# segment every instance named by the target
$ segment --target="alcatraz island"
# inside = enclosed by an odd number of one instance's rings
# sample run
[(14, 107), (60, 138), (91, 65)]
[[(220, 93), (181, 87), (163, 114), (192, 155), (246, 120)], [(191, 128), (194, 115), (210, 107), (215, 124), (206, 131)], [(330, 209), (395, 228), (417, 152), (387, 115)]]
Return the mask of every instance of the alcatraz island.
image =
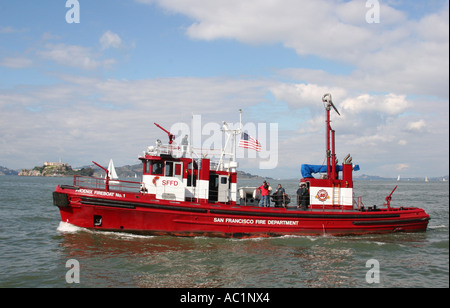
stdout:
[(72, 169), (72, 167), (66, 163), (64, 163), (60, 162), (45, 162), (43, 166), (37, 166), (32, 169), (23, 169), (17, 174), (20, 176), (48, 176), (52, 177), (59, 176), (70, 176), (74, 175), (91, 176), (94, 174), (94, 170), (91, 168)]

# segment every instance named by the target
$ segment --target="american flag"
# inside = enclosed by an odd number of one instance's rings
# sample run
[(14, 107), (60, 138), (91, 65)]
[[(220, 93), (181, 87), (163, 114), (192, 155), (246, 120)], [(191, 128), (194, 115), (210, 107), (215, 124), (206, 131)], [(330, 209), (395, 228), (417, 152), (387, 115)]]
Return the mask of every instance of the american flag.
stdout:
[(241, 136), (240, 142), (239, 143), (239, 147), (241, 147), (256, 150), (254, 151), (260, 152), (261, 150), (261, 146), (259, 142), (254, 138), (250, 136), (246, 133), (242, 133)]

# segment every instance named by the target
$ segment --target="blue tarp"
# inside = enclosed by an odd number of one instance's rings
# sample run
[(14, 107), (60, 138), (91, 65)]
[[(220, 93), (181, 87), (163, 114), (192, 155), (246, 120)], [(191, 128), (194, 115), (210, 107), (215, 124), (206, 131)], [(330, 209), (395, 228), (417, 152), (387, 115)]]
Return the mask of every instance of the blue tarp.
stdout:
[[(301, 167), (301, 171), (303, 178), (313, 178), (312, 174), (315, 173), (326, 173), (327, 171), (327, 166), (325, 165), (314, 165), (302, 164)], [(360, 170), (360, 169), (359, 165), (354, 165), (352, 170), (356, 171)], [(342, 165), (337, 165), (336, 167), (338, 172), (342, 171)]]

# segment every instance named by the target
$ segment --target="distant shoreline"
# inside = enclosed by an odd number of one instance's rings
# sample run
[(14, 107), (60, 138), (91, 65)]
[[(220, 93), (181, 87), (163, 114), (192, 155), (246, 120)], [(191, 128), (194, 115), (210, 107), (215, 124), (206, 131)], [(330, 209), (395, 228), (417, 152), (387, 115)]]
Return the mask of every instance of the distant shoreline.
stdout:
[[(26, 176), (43, 177), (41, 176), (50, 177), (71, 177), (74, 175), (87, 175), (100, 177), (102, 171), (94, 166), (86, 166), (79, 169), (73, 169), (66, 164), (66, 167), (60, 166), (38, 166), (32, 169), (23, 169), (20, 171), (13, 170), (6, 167), (0, 166), (0, 176)], [(142, 168), (140, 164), (134, 165), (126, 165), (121, 167), (117, 167), (116, 170), (120, 178), (128, 178), (136, 176), (142, 176)], [(397, 181), (397, 178), (393, 178), (367, 175), (364, 174), (353, 178), (356, 181)], [(274, 178), (251, 174), (243, 171), (238, 171), (237, 174), (238, 179), (255, 179), (277, 181)], [(406, 177), (397, 182), (425, 182), (425, 177)], [(444, 182), (449, 181), (449, 175), (437, 177), (428, 177), (428, 182)], [(294, 178), (278, 179), (284, 181), (298, 181), (300, 177), (298, 178)]]

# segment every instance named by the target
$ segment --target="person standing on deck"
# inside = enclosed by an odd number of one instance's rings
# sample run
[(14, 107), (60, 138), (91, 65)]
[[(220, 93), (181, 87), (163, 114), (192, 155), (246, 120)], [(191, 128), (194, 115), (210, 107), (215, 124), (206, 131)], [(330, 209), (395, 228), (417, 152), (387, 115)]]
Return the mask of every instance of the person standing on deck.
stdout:
[(297, 191), (297, 204), (300, 208), (301, 205), (302, 210), (306, 211), (308, 209), (309, 201), (309, 192), (307, 188), (305, 183), (301, 183), (300, 186), (300, 187)]
[(269, 186), (265, 180), (262, 185), (259, 188), (261, 192), (261, 199), (259, 205), (261, 207), (268, 207), (269, 205)]

